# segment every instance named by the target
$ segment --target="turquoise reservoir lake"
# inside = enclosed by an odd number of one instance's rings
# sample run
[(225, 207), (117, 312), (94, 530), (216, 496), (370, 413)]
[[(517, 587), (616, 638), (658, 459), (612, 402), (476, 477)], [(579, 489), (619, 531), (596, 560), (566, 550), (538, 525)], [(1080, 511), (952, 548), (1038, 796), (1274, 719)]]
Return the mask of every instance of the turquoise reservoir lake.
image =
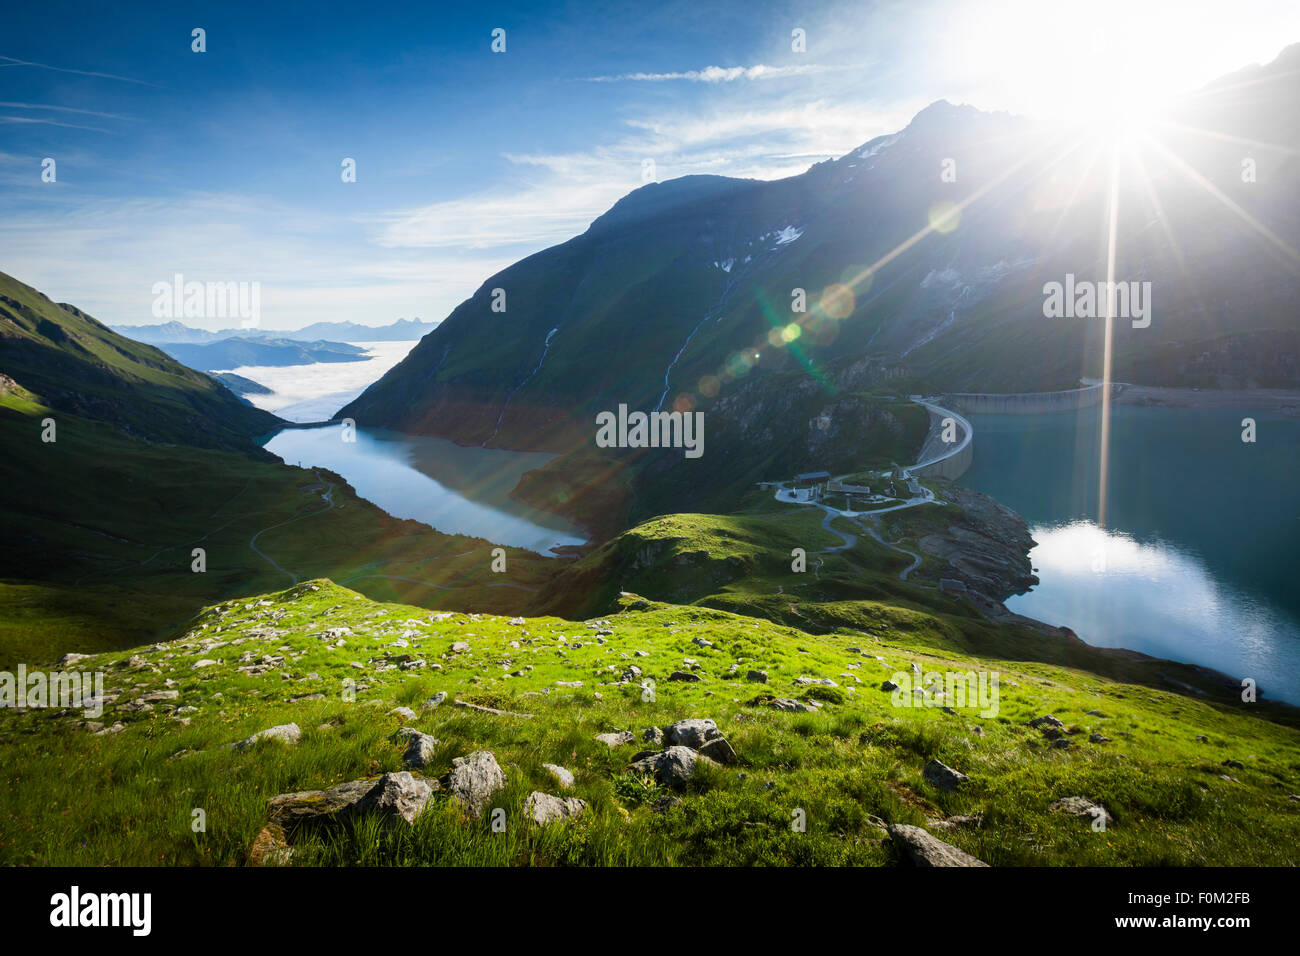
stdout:
[[(1266, 697), (1300, 704), (1300, 559), (1296, 548), (1300, 525), (1300, 420), (1273, 413), (1218, 409), (1117, 406), (1112, 409), (1107, 527), (1097, 527), (1101, 408), (1051, 414), (970, 416), (975, 435), (973, 464), (960, 482), (996, 498), (1026, 517), (1037, 544), (1030, 557), (1042, 582), (1034, 590), (1006, 601), (1008, 608), (1054, 625), (1066, 625), (1091, 645), (1128, 648), (1160, 657), (1212, 667), (1236, 678), (1253, 678)], [(1257, 421), (1257, 442), (1243, 444), (1241, 420), (1248, 415)]]
[(264, 446), (289, 464), (325, 467), (345, 477), (360, 495), (396, 517), (418, 520), (446, 533), (468, 535), (545, 554), (553, 547), (586, 543), (581, 531), (561, 518), (517, 502), (509, 496), (523, 474), (547, 463), (554, 455), (459, 446), (447, 440), (374, 429), (356, 428), (355, 442), (343, 442), (340, 424), (308, 429), (286, 429), (273, 436)]

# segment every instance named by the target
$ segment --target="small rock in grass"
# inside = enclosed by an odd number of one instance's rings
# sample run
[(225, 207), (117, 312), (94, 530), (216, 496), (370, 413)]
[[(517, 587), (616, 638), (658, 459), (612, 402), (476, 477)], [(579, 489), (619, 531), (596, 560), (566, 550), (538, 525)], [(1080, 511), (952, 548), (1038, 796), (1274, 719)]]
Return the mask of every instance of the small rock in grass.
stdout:
[(969, 778), (964, 774), (946, 765), (935, 759), (931, 759), (923, 769), (923, 776), (926, 781), (938, 789), (945, 791), (950, 791), (967, 782)]
[(526, 800), (524, 807), (525, 815), (538, 825), (574, 818), (582, 814), (585, 810), (587, 805), (585, 801), (576, 797), (562, 798), (534, 790)]
[(250, 736), (229, 746), (237, 750), (245, 750), (262, 740), (275, 740), (288, 745), (294, 745), (300, 741), (302, 733), (300, 727), (295, 723), (279, 725), (257, 732)]
[(541, 766), (550, 773), (560, 785), (563, 789), (569, 789), (574, 786), (575, 780), (574, 775), (568, 770), (563, 767), (556, 764), (546, 763)]

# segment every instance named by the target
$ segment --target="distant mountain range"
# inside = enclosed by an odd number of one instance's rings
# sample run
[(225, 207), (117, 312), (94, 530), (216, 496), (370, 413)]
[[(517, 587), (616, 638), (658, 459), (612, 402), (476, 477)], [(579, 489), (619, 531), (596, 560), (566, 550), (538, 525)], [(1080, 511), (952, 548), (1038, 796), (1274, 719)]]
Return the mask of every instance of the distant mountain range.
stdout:
[(164, 343), (156, 346), (188, 367), (204, 371), (229, 369), (246, 366), (288, 366), (340, 362), (365, 361), (369, 356), (365, 349), (355, 345), (329, 341), (304, 342), (275, 338), (260, 339), (228, 338), (207, 344)]
[(297, 330), (243, 329), (228, 329), (214, 332), (195, 328), (175, 320), (156, 325), (124, 326), (111, 326), (115, 331), (139, 342), (156, 345), (204, 345), (232, 338), (250, 339), (265, 338), (306, 342), (362, 342), (415, 341), (436, 328), (438, 324), (417, 319), (400, 319), (390, 325), (373, 327), (350, 322), (318, 322)]

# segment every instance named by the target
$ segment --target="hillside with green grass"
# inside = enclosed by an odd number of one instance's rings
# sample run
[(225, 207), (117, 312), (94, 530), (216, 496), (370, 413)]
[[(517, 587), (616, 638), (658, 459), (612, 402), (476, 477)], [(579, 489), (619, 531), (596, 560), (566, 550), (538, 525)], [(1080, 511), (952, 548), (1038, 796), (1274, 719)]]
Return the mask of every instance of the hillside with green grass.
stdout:
[(281, 420), (238, 400), (230, 391), (207, 375), (184, 366), (155, 347), (136, 342), (112, 330), (74, 306), (52, 302), (46, 295), (0, 272), (0, 374), (54, 412), (105, 422), (121, 433), (153, 443), (172, 443), (199, 447), (249, 450), (249, 438), (272, 430)]
[[(0, 735), (11, 780), (0, 794), (0, 862), (7, 864), (240, 865), (248, 862), (339, 865), (693, 865), (710, 864), (895, 865), (907, 856), (884, 828), (910, 824), (991, 865), (1296, 865), (1300, 860), (1300, 765), (1297, 730), (1264, 720), (1250, 705), (1213, 703), (1100, 677), (1075, 668), (970, 651), (936, 615), (882, 614), (869, 625), (816, 635), (751, 617), (624, 596), (616, 611), (596, 620), (494, 617), (375, 602), (319, 579), (254, 599), (225, 602), (200, 615), (172, 641), (75, 661), (75, 669), (105, 672), (105, 713), (91, 721), (72, 708), (0, 712)], [(924, 672), (998, 672), (997, 710), (910, 700), (879, 688), (915, 667)], [(330, 815), (319, 792), (353, 781), (396, 783), (404, 770), (421, 795), (410, 824), (388, 809)], [(683, 776), (647, 771), (666, 747), (654, 734), (690, 717), (717, 724)], [(480, 802), (467, 802), (458, 786), (458, 760), (487, 751), (503, 776), (479, 780)], [(535, 824), (534, 791), (572, 801), (562, 819)], [(290, 724), (283, 737), (230, 747), (265, 729)], [(1084, 812), (1084, 806), (1105, 808), (1104, 831)], [(573, 774), (569, 789), (547, 763)]]
[[(528, 552), (507, 548), (507, 573), (491, 573), (492, 545), (486, 541), (441, 533), (417, 522), (397, 520), (362, 498), (337, 474), (218, 449), (158, 445), (126, 436), (108, 424), (60, 413), (57, 442), (41, 441), (42, 421), (52, 410), (11, 393), (0, 398), (0, 507), (5, 513), (7, 547), (0, 554), (0, 667), (51, 661), (67, 652), (133, 646), (164, 637), (205, 605), (230, 596), (250, 595), (326, 573), (377, 598), (417, 601), (430, 607), (469, 606), (508, 612), (521, 608), (547, 577), (547, 561)], [(205, 570), (194, 571), (194, 548), (204, 549)]]

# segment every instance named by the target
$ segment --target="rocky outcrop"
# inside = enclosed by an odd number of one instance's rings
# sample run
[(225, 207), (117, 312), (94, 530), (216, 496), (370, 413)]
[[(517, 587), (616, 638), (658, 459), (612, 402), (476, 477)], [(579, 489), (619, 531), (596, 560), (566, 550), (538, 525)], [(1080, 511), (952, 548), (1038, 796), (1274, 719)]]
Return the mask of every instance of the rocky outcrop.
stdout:
[[(1025, 520), (1018, 514), (988, 496), (957, 485), (945, 485), (938, 490), (939, 497), (961, 508), (961, 513), (950, 519), (945, 529), (922, 536), (916, 544), (924, 554), (944, 559), (945, 565), (936, 571), (917, 570), (917, 577), (937, 581), (940, 577), (959, 580), (969, 589), (999, 602), (1015, 594), (1024, 593), (1037, 583), (1028, 554), (1034, 543)], [(899, 528), (906, 534), (906, 518), (898, 518)]]

